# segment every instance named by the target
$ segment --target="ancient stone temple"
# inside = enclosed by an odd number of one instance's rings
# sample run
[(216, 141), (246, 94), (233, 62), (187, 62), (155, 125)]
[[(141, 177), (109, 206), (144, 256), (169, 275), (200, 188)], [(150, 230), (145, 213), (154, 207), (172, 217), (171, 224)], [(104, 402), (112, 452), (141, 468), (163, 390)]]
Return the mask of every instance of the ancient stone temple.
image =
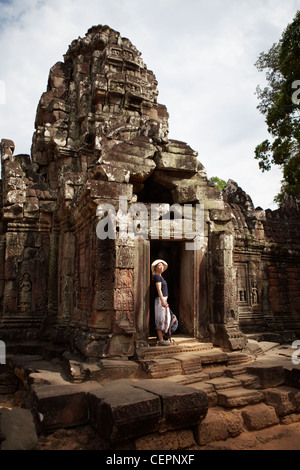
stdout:
[[(131, 357), (139, 345), (145, 345), (153, 332), (153, 295), (150, 265), (155, 258), (164, 258), (169, 265), (166, 275), (170, 289), (169, 301), (179, 320), (181, 334), (231, 350), (243, 349), (248, 341), (244, 333), (300, 329), (300, 239), (299, 206), (295, 203), (274, 212), (254, 208), (251, 200), (234, 182), (229, 182), (223, 195), (210, 182), (196, 152), (185, 143), (168, 138), (168, 109), (157, 102), (158, 94), (156, 77), (145, 65), (138, 51), (129, 40), (107, 26), (90, 28), (85, 37), (72, 42), (62, 62), (58, 62), (50, 70), (47, 91), (42, 95), (37, 109), (31, 155), (14, 155), (14, 142), (5, 138), (1, 142), (2, 179), (0, 193), (0, 338), (41, 338), (67, 345), (89, 358), (120, 355)], [(143, 211), (147, 229), (142, 236), (124, 237), (121, 204), (125, 207), (133, 225)], [(198, 230), (175, 232), (182, 206), (189, 209), (189, 220), (196, 229), (197, 209), (201, 209), (201, 223)], [(104, 222), (114, 229), (114, 236), (98, 236)], [(156, 218), (151, 211), (154, 205), (161, 209)], [(171, 229), (169, 235), (163, 230), (167, 223)], [(195, 249), (187, 249), (187, 243), (194, 243)]]

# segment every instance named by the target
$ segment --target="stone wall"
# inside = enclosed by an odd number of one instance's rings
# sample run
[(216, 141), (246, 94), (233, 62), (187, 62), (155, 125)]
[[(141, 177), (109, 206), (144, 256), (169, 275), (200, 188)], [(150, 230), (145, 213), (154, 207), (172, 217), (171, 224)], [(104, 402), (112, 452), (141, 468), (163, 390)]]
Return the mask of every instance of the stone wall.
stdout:
[(243, 192), (236, 183), (229, 181), (225, 190), (225, 197), (233, 209), (233, 215), (235, 240), (233, 252), (236, 281), (236, 294), (239, 318), (239, 322), (243, 330), (247, 332), (268, 331), (276, 331), (280, 332), (300, 330), (300, 222), (299, 218), (300, 210), (299, 203), (286, 197), (280, 209), (273, 211), (259, 208), (255, 209), (250, 197)]

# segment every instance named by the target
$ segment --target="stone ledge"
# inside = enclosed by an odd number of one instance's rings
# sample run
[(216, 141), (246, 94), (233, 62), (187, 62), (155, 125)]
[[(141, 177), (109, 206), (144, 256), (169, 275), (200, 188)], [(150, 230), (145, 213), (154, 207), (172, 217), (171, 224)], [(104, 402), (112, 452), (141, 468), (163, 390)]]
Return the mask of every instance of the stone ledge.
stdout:
[(87, 382), (83, 384), (51, 385), (32, 385), (32, 407), (36, 417), (38, 427), (44, 431), (50, 431), (56, 429), (77, 426), (89, 423), (89, 405), (87, 392), (103, 387), (99, 384)]
[(91, 423), (97, 430), (102, 438), (111, 442), (121, 441), (157, 431), (158, 430), (161, 417), (161, 405), (160, 398), (156, 395), (141, 389), (134, 387), (132, 382), (127, 380), (119, 380), (105, 385), (101, 388), (93, 392), (89, 393), (90, 413), (90, 419)]
[(259, 391), (241, 388), (231, 389), (227, 390), (217, 391), (218, 401), (218, 405), (227, 408), (231, 408), (242, 407), (251, 404), (257, 403), (263, 400), (264, 396), (262, 392)]
[(162, 413), (159, 429), (160, 432), (173, 429), (185, 428), (199, 424), (206, 416), (208, 409), (208, 399), (206, 393), (200, 390), (196, 390), (195, 388), (182, 385), (172, 382), (167, 382), (164, 380), (143, 380), (135, 383), (135, 387), (141, 388), (159, 396), (161, 401)]

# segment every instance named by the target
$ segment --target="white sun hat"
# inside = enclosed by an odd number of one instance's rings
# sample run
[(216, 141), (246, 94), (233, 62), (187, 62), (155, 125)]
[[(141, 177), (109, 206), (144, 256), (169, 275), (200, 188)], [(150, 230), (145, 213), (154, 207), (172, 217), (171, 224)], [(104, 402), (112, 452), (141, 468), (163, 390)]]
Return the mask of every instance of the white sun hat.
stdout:
[(162, 259), (158, 259), (154, 261), (151, 266), (151, 270), (153, 275), (155, 274), (155, 268), (157, 264), (162, 263), (164, 265), (164, 269), (163, 272), (168, 268), (168, 264), (163, 260)]

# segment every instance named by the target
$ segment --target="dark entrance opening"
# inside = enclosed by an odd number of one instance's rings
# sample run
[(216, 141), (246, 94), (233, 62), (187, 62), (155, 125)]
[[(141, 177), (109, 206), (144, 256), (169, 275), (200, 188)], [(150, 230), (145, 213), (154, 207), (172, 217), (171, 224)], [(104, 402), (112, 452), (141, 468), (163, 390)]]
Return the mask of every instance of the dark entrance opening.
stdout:
[[(162, 274), (168, 284), (168, 289), (169, 293), (168, 302), (172, 311), (175, 313), (178, 318), (180, 325), (180, 281), (181, 259), (181, 242), (172, 241), (152, 240), (150, 247), (150, 265), (156, 259), (164, 259), (168, 264), (168, 269)], [(157, 291), (151, 275), (150, 294), (150, 307), (149, 336), (156, 336), (155, 324), (154, 303)]]

